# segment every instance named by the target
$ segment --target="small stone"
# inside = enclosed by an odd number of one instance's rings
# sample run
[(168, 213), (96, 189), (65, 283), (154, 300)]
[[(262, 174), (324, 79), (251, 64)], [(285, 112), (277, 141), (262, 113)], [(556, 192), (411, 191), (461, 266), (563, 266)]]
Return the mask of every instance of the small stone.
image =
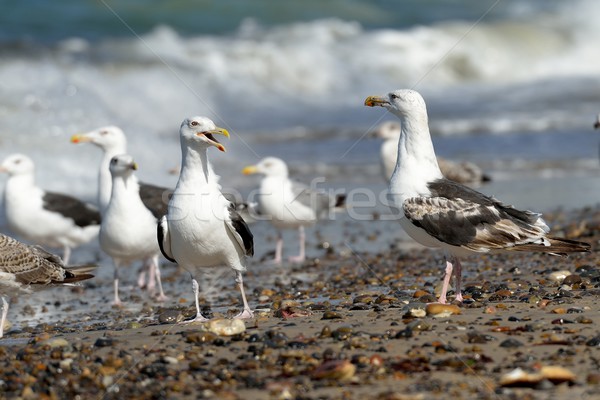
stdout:
[(208, 331), (216, 334), (220, 336), (230, 336), (239, 334), (245, 331), (246, 329), (245, 323), (240, 319), (216, 319), (204, 323), (204, 325)]
[(341, 382), (348, 382), (354, 377), (356, 370), (356, 366), (347, 360), (331, 360), (325, 362), (317, 367), (312, 373), (312, 377), (315, 379), (329, 379)]
[(595, 385), (600, 385), (600, 373), (596, 372), (594, 372), (587, 375), (586, 381), (588, 384)]
[(571, 272), (566, 270), (562, 270), (560, 271), (555, 271), (549, 274), (547, 278), (552, 281), (561, 284), (567, 276), (571, 275)]
[(127, 324), (127, 329), (138, 329), (142, 328), (142, 324), (141, 324), (138, 322), (132, 321)]
[(325, 311), (321, 319), (324, 320), (338, 319), (342, 319), (343, 317), (340, 313), (333, 311)]
[(575, 274), (571, 274), (571, 275), (566, 276), (562, 282), (563, 286), (564, 285), (572, 286), (576, 284), (580, 284), (582, 281), (582, 279), (580, 275)]
[(500, 343), (500, 345), (498, 346), (505, 348), (515, 348), (523, 346), (523, 343), (518, 340), (511, 338), (509, 338)]
[(183, 321), (184, 317), (183, 313), (182, 313), (178, 310), (174, 310), (170, 309), (163, 312), (159, 315), (158, 320), (160, 324), (174, 324)]
[(421, 318), (425, 317), (427, 313), (425, 309), (416, 307), (418, 308), (411, 308), (409, 311), (409, 315), (412, 317), (417, 318)]
[(69, 343), (66, 339), (62, 338), (54, 338), (45, 341), (41, 344), (47, 345), (51, 348), (57, 348), (68, 347)]
[(437, 318), (441, 318), (448, 317), (454, 314), (461, 314), (461, 310), (458, 306), (451, 304), (446, 304), (432, 303), (426, 305), (426, 311), (427, 315), (433, 316)]
[(99, 337), (94, 344), (95, 347), (108, 347), (113, 345), (114, 341), (112, 338), (108, 337)]
[(600, 335), (596, 335), (598, 336), (594, 337), (586, 342), (586, 345), (592, 347), (600, 347)]

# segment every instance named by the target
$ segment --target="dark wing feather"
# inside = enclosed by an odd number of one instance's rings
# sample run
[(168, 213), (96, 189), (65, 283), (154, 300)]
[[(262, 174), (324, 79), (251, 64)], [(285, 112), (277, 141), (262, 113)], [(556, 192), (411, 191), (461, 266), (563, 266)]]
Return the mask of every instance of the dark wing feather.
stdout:
[(231, 202), (228, 209), (231, 222), (231, 226), (236, 234), (241, 238), (246, 255), (250, 256), (254, 256), (254, 250), (253, 235), (250, 230), (246, 223), (240, 215), (235, 209), (235, 205)]
[(140, 183), (140, 187), (139, 191), (140, 197), (145, 206), (151, 211), (155, 218), (160, 219), (162, 216), (167, 214), (168, 208), (168, 203), (172, 195), (173, 190), (149, 184), (145, 183)]
[(82, 227), (93, 225), (99, 225), (101, 221), (101, 217), (99, 211), (93, 206), (87, 203), (81, 201), (73, 197), (63, 194), (51, 192), (45, 192), (43, 198), (43, 207), (52, 212), (60, 213), (65, 217), (73, 220), (76, 225)]
[(430, 235), (442, 242), (474, 251), (485, 252), (492, 250), (516, 250), (519, 245), (530, 245), (551, 246), (545, 236), (548, 228), (540, 218), (534, 224), (512, 216), (514, 208), (498, 207), (493, 204), (484, 205), (461, 199), (452, 200), (438, 197), (430, 198), (417, 197), (406, 200), (403, 207), (405, 215), (414, 225), (423, 229)]
[(169, 240), (168, 229), (168, 224), (166, 215), (161, 217), (157, 225), (157, 238), (160, 250), (164, 257), (168, 260), (175, 263), (177, 262), (173, 257), (171, 253)]

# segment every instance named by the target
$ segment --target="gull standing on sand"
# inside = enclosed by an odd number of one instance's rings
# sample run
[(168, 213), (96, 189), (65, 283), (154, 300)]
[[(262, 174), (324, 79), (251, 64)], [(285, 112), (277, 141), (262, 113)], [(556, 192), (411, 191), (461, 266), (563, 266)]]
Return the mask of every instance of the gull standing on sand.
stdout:
[(95, 238), (99, 233), (101, 217), (97, 209), (93, 206), (68, 195), (46, 191), (35, 185), (35, 163), (28, 157), (22, 154), (14, 154), (7, 157), (0, 166), (0, 171), (10, 174), (4, 189), (4, 208), (9, 228), (24, 239), (43, 246), (63, 249), (63, 261), (66, 266), (70, 259), (71, 249), (88, 242)]
[(5, 297), (18, 294), (31, 292), (31, 290), (56, 285), (67, 285), (94, 277), (88, 273), (97, 267), (92, 265), (71, 267), (67, 268), (60, 258), (37, 246), (27, 245), (0, 233), (0, 295), (2, 299), (2, 314), (0, 320), (0, 338), (2, 338), (9, 305)]
[[(91, 143), (100, 148), (103, 152), (98, 175), (98, 190), (97, 195), (99, 208), (103, 214), (111, 199), (112, 181), (111, 173), (109, 169), (111, 160), (114, 156), (127, 154), (127, 140), (125, 134), (119, 127), (113, 126), (106, 126), (81, 134), (72, 135), (71, 140), (72, 143)], [(144, 205), (150, 210), (157, 220), (167, 213), (167, 198), (171, 190), (150, 184), (139, 182), (139, 195)], [(150, 268), (149, 273), (147, 288), (150, 292), (154, 291), (156, 283), (156, 275), (160, 274), (158, 263), (156, 269)], [(139, 287), (145, 287), (145, 271), (143, 270), (139, 273), (138, 284)], [(155, 227), (152, 227), (152, 234), (155, 234)]]
[[(396, 121), (385, 121), (378, 126), (372, 135), (384, 140), (381, 147), (380, 156), (382, 172), (386, 181), (390, 180), (396, 165), (398, 150), (397, 146), (401, 131), (400, 123)], [(472, 186), (478, 186), (483, 183), (492, 180), (478, 166), (468, 161), (456, 162), (437, 157), (438, 164), (443, 176), (450, 180), (460, 183)]]
[(235, 271), (237, 283), (242, 296), (243, 310), (235, 318), (252, 318), (253, 313), (248, 304), (244, 290), (242, 272), (245, 271), (246, 257), (254, 255), (253, 237), (247, 225), (235, 210), (235, 206), (225, 198), (221, 192), (217, 176), (208, 160), (207, 152), (210, 147), (216, 147), (221, 151), (225, 151), (225, 147), (212, 135), (223, 135), (229, 138), (229, 134), (225, 129), (217, 127), (211, 120), (205, 117), (192, 117), (184, 120), (180, 127), (180, 138), (182, 153), (182, 166), (178, 182), (168, 207), (168, 214), (161, 219), (157, 232), (158, 240), (161, 250), (166, 258), (179, 264), (191, 274), (197, 314), (193, 321), (203, 321), (207, 320), (201, 313), (199, 303), (199, 286), (197, 278), (201, 272), (214, 274), (214, 267), (228, 266)]
[(119, 294), (119, 268), (141, 258), (150, 270), (155, 270), (159, 291), (157, 299), (162, 302), (167, 299), (163, 291), (158, 263), (158, 258), (160, 250), (156, 238), (157, 219), (143, 203), (139, 194), (139, 186), (136, 178), (132, 173), (138, 168), (132, 157), (128, 155), (118, 155), (111, 158), (109, 170), (112, 176), (112, 183), (111, 196), (108, 206), (105, 210), (99, 237), (102, 250), (112, 257), (114, 264), (114, 304), (118, 306), (122, 305)]
[(571, 252), (589, 252), (590, 244), (547, 236), (549, 229), (540, 214), (529, 211), (521, 211), (460, 184), (444, 178), (439, 168), (430, 135), (425, 101), (418, 92), (407, 89), (393, 91), (386, 96), (369, 96), (364, 105), (384, 107), (401, 119), (401, 134), (398, 141), (398, 157), (389, 188), (392, 203), (400, 212), (400, 224), (409, 235), (418, 242), (428, 247), (441, 248), (449, 255), (446, 261), (446, 272), (438, 302), (446, 304), (446, 296), (453, 268), (456, 282), (455, 301), (462, 301), (461, 286), (461, 266), (459, 258), (472, 253), (485, 253), (499, 251), (521, 251), (544, 252), (555, 255), (564, 255)]
[(292, 262), (303, 262), (305, 258), (305, 234), (304, 227), (311, 225), (330, 211), (343, 207), (345, 200), (345, 196), (332, 196), (326, 193), (314, 190), (305, 185), (289, 180), (288, 167), (284, 161), (275, 157), (266, 157), (255, 165), (245, 167), (241, 172), (246, 175), (253, 174), (263, 174), (258, 194), (258, 209), (262, 217), (268, 219), (278, 231), (274, 263), (279, 264), (282, 260), (283, 239), (281, 229), (299, 229), (299, 255), (288, 259)]

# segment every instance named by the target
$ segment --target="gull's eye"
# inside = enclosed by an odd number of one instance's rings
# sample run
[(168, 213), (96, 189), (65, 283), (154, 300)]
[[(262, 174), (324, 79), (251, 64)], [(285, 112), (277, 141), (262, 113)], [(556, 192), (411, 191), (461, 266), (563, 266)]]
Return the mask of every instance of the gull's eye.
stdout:
[(18, 165), (19, 164), (20, 164), (22, 160), (21, 159), (17, 159), (13, 162)]
[(192, 121), (191, 124), (193, 126), (197, 126), (200, 124), (196, 121)]
[(104, 136), (108, 134), (109, 132), (105, 130), (103, 131), (102, 132), (101, 130), (100, 135)]
[(114, 158), (112, 159), (111, 160), (111, 164), (115, 165), (116, 164), (118, 163), (118, 159)]
[(394, 100), (399, 98), (399, 96), (393, 93), (390, 95), (390, 97), (393, 101)]

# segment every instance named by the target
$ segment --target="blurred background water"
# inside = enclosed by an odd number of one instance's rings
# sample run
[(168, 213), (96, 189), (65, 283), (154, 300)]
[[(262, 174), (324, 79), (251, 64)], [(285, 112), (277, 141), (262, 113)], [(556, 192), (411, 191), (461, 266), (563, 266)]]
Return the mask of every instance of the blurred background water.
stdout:
[(403, 1), (371, 0), (252, 1), (76, 1), (8, 0), (0, 5), (0, 155), (24, 151), (37, 161), (40, 185), (93, 200), (100, 152), (91, 146), (69, 144), (71, 134), (110, 124), (121, 125), (130, 139), (130, 151), (140, 164), (139, 174), (145, 181), (173, 186), (178, 178), (168, 171), (179, 166), (178, 126), (185, 116), (206, 115), (232, 132), (227, 154), (210, 154), (224, 185), (246, 191), (255, 186), (258, 180), (241, 176), (240, 168), (270, 154), (287, 159), (295, 176), (304, 179), (323, 174), (333, 186), (371, 186), (380, 191), (385, 188), (378, 164), (379, 142), (364, 135), (383, 120), (395, 118), (382, 110), (363, 107), (364, 97), (408, 86), (421, 91), (427, 101), (437, 154), (479, 163), (495, 180), (482, 190), (526, 207), (541, 209), (597, 203), (598, 187), (598, 136), (591, 127), (600, 104), (600, 54), (597, 50), (600, 28), (593, 17), (600, 12), (598, 1), (519, 0), (492, 1), (470, 0)]

